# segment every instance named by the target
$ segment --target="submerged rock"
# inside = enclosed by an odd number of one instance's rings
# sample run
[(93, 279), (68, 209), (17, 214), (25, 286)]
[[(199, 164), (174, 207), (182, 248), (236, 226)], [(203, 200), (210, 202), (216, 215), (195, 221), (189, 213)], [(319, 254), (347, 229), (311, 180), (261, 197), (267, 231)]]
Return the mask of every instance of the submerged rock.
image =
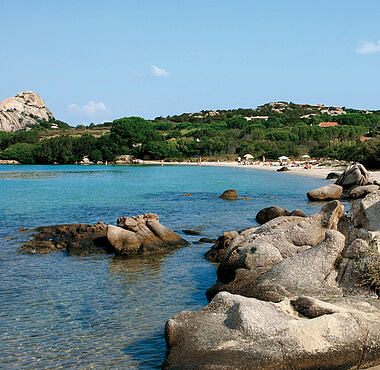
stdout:
[(103, 222), (99, 222), (93, 225), (83, 224), (66, 224), (41, 227), (34, 230), (37, 233), (34, 238), (20, 247), (19, 251), (26, 253), (30, 253), (47, 254), (52, 252), (61, 250), (65, 251), (70, 255), (85, 255), (91, 253), (110, 253), (114, 252), (106, 237), (107, 226)]

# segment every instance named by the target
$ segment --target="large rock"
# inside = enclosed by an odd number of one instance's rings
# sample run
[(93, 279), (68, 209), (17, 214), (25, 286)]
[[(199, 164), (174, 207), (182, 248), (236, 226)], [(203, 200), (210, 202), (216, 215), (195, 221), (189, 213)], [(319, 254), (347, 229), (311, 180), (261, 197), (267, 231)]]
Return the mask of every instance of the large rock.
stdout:
[(257, 215), (256, 216), (256, 220), (259, 224), (263, 224), (277, 217), (285, 216), (289, 216), (290, 212), (286, 209), (276, 206), (270, 206), (272, 207), (267, 207), (259, 211)]
[(209, 289), (207, 293), (208, 298), (212, 298), (216, 293), (223, 290), (244, 295), (248, 293), (245, 289), (261, 275), (270, 269), (276, 264), (286, 258), (290, 257), (316, 245), (325, 239), (326, 230), (337, 228), (337, 224), (343, 213), (343, 205), (338, 201), (333, 201), (326, 204), (319, 213), (306, 218), (296, 217), (278, 217), (257, 228), (244, 230), (232, 240), (217, 271), (219, 282)]
[(0, 131), (14, 131), (26, 128), (27, 125), (37, 124), (39, 120), (48, 121), (54, 118), (53, 114), (46, 106), (45, 102), (41, 99), (39, 95), (32, 91), (25, 91), (16, 95), (16, 97), (4, 99), (0, 104)]
[(338, 185), (333, 184), (329, 184), (322, 187), (313, 190), (307, 193), (307, 196), (310, 201), (330, 200), (339, 199), (341, 196), (343, 192), (343, 187)]
[(106, 238), (107, 227), (103, 222), (99, 222), (93, 225), (81, 224), (67, 224), (39, 227), (33, 231), (38, 233), (32, 239), (19, 248), (20, 252), (29, 253), (47, 254), (55, 251), (63, 250), (69, 255), (85, 255), (91, 253), (114, 253), (114, 250)]
[(375, 191), (379, 190), (379, 187), (380, 186), (372, 184), (374, 185), (357, 186), (351, 189), (350, 190), (348, 196), (349, 198), (354, 199), (365, 197), (367, 195)]
[(133, 255), (157, 252), (169, 250), (180, 246), (184, 246), (189, 244), (186, 240), (182, 239), (179, 235), (159, 223), (158, 215), (149, 213), (150, 214), (140, 215), (136, 217), (120, 217), (117, 222), (117, 226), (109, 225), (107, 229), (107, 237), (110, 243), (115, 249), (118, 254), (129, 256)]
[(237, 190), (233, 189), (229, 189), (225, 191), (224, 191), (222, 195), (218, 198), (229, 200), (236, 200), (238, 199), (238, 195)]
[(306, 217), (305, 213), (301, 210), (297, 209), (292, 212), (290, 212), (286, 209), (276, 206), (270, 206), (272, 207), (267, 207), (259, 211), (257, 215), (256, 216), (256, 221), (261, 225), (277, 217), (288, 216), (293, 216)]
[(367, 195), (365, 198), (356, 200), (349, 211), (344, 216), (339, 223), (339, 229), (345, 236), (348, 244), (359, 238), (364, 240), (375, 247), (380, 251), (380, 189)]
[(333, 303), (326, 302), (308, 297), (299, 297), (291, 301), (287, 299), (277, 303), (267, 302), (223, 292), (217, 295), (208, 306), (196, 312), (181, 312), (166, 323), (165, 336), (168, 349), (167, 356), (162, 369), (259, 369), (263, 370), (276, 369), (345, 369), (364, 368), (380, 364), (380, 304), (377, 299), (363, 302), (341, 298)]
[(226, 232), (221, 235), (211, 249), (205, 253), (205, 256), (207, 260), (214, 262), (221, 262), (223, 259), (226, 251), (234, 238), (238, 236), (240, 234), (236, 231), (229, 231), (231, 232)]
[(376, 183), (375, 179), (373, 178), (363, 165), (358, 163), (347, 167), (343, 173), (339, 177), (334, 184), (342, 186), (345, 189), (349, 189), (354, 186), (364, 186), (364, 185)]
[(342, 296), (343, 292), (338, 286), (336, 281), (338, 273), (335, 267), (335, 261), (343, 249), (345, 244), (345, 237), (338, 231), (329, 229), (326, 233), (326, 238), (319, 244), (300, 253), (285, 259), (276, 264), (269, 270), (263, 274), (254, 281), (249, 283), (242, 287), (245, 296), (247, 296), (269, 301), (277, 302), (287, 297), (289, 298), (301, 295), (306, 295), (316, 297), (321, 297)]

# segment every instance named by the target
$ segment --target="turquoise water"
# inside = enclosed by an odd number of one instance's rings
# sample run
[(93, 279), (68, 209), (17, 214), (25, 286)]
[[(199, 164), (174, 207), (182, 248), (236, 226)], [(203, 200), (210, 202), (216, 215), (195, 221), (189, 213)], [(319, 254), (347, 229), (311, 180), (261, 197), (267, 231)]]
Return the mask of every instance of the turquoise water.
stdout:
[[(323, 204), (307, 202), (306, 191), (326, 184), (327, 180), (242, 168), (179, 166), (0, 166), (0, 354), (0, 369), (70, 369), (146, 369), (159, 368), (165, 358), (164, 326), (166, 321), (178, 312), (185, 310), (197, 310), (206, 305), (205, 291), (216, 281), (216, 265), (205, 260), (203, 256), (211, 244), (192, 244), (202, 237), (216, 237), (225, 231), (236, 230), (256, 226), (255, 217), (258, 211), (265, 207), (276, 205), (292, 210), (299, 208), (309, 215), (319, 211)], [(18, 246), (30, 236), (18, 229), (56, 224), (81, 222), (88, 223), (102, 222), (116, 224), (117, 217), (137, 215), (148, 212), (157, 213), (162, 224), (172, 229), (191, 242), (190, 246), (163, 255), (125, 259), (113, 256), (95, 255), (84, 257), (69, 257), (61, 252), (45, 255), (25, 255), (18, 253)], [(226, 189), (237, 189), (239, 196), (249, 200), (228, 201), (218, 198)], [(197, 230), (202, 236), (184, 235), (183, 229)]]

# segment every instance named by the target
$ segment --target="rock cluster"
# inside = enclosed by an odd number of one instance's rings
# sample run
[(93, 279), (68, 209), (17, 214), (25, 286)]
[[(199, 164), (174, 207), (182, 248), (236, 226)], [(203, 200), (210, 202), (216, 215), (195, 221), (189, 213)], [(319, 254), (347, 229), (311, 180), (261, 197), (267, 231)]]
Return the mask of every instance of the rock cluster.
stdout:
[(52, 112), (47, 108), (45, 103), (39, 95), (32, 91), (25, 91), (16, 95), (16, 97), (4, 99), (0, 104), (0, 131), (14, 131), (26, 128), (27, 125), (37, 124), (39, 120), (47, 121), (54, 118)]
[(344, 172), (339, 175), (332, 173), (327, 176), (327, 179), (332, 179), (338, 176), (334, 184), (330, 184), (313, 190), (308, 192), (307, 196), (310, 201), (324, 201), (328, 200), (339, 199), (343, 196), (345, 198), (354, 199), (361, 198), (374, 191), (378, 190), (380, 187), (376, 181), (365, 168), (362, 164), (357, 163), (346, 168)]
[(171, 230), (160, 224), (157, 214), (146, 214), (135, 217), (120, 217), (118, 220), (118, 226), (108, 225), (108, 226), (101, 222), (94, 225), (78, 224), (70, 224), (41, 227), (34, 230), (38, 233), (29, 241), (19, 248), (20, 252), (45, 254), (60, 250), (64, 251), (69, 255), (85, 255), (91, 253), (114, 253), (120, 255), (129, 256), (160, 252), (170, 250), (182, 246), (190, 244)]
[(357, 268), (370, 248), (380, 249), (377, 243), (380, 226), (380, 190), (354, 203), (350, 212), (343, 216), (343, 207), (338, 200), (329, 202), (315, 215), (305, 218), (287, 216), (276, 218), (257, 228), (224, 233), (208, 253), (208, 258), (221, 261), (218, 271), (218, 283), (208, 291), (209, 297), (214, 297), (208, 306), (196, 312), (181, 312), (166, 323), (165, 334), (168, 350), (167, 357), (163, 365), (163, 369), (206, 369), (217, 368), (230, 369), (338, 369), (366, 368), (380, 364), (380, 304), (376, 290), (364, 285)]

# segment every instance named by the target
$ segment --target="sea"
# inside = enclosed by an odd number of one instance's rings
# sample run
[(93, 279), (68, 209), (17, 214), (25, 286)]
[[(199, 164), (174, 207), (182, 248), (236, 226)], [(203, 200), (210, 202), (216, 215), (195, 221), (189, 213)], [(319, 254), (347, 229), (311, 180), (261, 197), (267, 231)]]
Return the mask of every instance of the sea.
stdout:
[[(203, 255), (213, 244), (199, 243), (201, 237), (216, 238), (224, 232), (258, 226), (254, 217), (263, 208), (275, 205), (291, 210), (300, 209), (309, 215), (319, 212), (324, 203), (309, 202), (305, 194), (310, 190), (328, 184), (329, 180), (248, 168), (244, 166), (229, 167), (172, 165), (90, 166), (63, 165), (47, 166), (0, 165), (0, 369), (159, 369), (165, 358), (166, 349), (164, 330), (166, 321), (179, 312), (198, 310), (208, 304), (204, 292), (216, 282), (216, 264), (206, 261)], [(135, 216), (145, 213), (156, 213), (163, 225), (173, 230), (190, 242), (189, 246), (158, 255), (124, 258), (112, 255), (67, 256), (63, 251), (45, 255), (19, 253), (19, 246), (30, 238), (34, 227), (70, 223), (95, 223), (99, 221), (115, 225), (119, 216)], [(237, 189), (238, 201), (223, 200), (218, 197), (227, 189)], [(190, 235), (183, 230), (195, 232), (200, 235)]]

